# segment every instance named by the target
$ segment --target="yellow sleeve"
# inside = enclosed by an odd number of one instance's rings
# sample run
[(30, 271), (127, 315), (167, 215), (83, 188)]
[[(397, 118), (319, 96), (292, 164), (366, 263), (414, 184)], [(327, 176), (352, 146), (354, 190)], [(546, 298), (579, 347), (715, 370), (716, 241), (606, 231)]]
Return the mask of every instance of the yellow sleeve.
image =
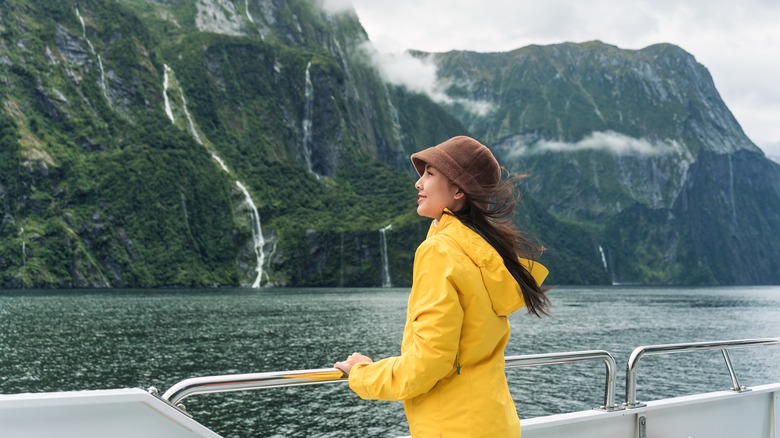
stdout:
[(356, 364), (351, 370), (349, 378), (350, 388), (363, 399), (395, 400), (405, 400), (427, 392), (439, 381), (454, 369), (457, 355), (463, 318), (463, 312), (452, 277), (456, 264), (452, 249), (441, 243), (426, 241), (418, 249), (415, 255), (413, 285), (409, 300), (403, 351), (401, 355), (384, 359), (371, 364), (366, 363)]

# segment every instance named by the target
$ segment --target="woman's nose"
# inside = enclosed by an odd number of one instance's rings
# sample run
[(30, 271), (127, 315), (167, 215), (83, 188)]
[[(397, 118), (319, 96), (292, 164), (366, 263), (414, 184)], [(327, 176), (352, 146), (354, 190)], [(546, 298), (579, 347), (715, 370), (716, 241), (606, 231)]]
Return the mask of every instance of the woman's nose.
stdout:
[(422, 177), (420, 177), (416, 182), (414, 186), (417, 190), (421, 190), (422, 188), (421, 183)]

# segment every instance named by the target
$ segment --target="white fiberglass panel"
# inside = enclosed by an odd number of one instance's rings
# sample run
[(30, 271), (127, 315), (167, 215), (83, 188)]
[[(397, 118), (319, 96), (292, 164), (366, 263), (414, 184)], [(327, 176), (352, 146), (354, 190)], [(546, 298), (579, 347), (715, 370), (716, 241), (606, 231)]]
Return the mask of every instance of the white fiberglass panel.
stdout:
[(40, 437), (79, 438), (101, 438), (109, 436), (115, 438), (163, 438), (188, 438), (199, 437), (218, 438), (219, 436), (166, 403), (140, 389), (109, 390), (5, 395), (0, 395), (0, 427), (3, 438), (36, 438)]

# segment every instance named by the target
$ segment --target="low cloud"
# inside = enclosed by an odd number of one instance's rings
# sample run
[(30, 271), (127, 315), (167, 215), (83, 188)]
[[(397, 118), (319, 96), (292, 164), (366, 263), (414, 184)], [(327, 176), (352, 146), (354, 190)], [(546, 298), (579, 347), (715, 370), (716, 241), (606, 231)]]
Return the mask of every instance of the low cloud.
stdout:
[(775, 142), (765, 142), (759, 143), (760, 147), (767, 157), (776, 162), (780, 163), (780, 141)]
[[(447, 95), (445, 91), (449, 83), (438, 79), (437, 68), (432, 55), (421, 57), (412, 56), (409, 52), (398, 53), (390, 53), (380, 52), (371, 41), (367, 41), (358, 48), (366, 55), (377, 69), (385, 82), (397, 86), (402, 86), (412, 92), (426, 95), (437, 103), (447, 105), (458, 105), (474, 115), (485, 116), (493, 110), (493, 103), (486, 101), (478, 101), (462, 98), (453, 98)], [(354, 5), (352, 0), (319, 0), (320, 7), (326, 14), (333, 15), (354, 11)]]
[(494, 106), (491, 102), (485, 101), (477, 101), (460, 98), (451, 99), (453, 102), (464, 107), (468, 111), (474, 114), (481, 116), (486, 116), (494, 110)]
[(416, 57), (407, 52), (399, 54), (382, 53), (376, 50), (371, 42), (365, 42), (360, 49), (368, 56), (372, 63), (376, 67), (384, 81), (390, 84), (404, 87), (409, 91), (426, 95), (437, 103), (448, 105), (460, 105), (468, 111), (481, 116), (488, 114), (494, 106), (488, 101), (477, 101), (461, 98), (453, 98), (444, 93), (449, 83), (438, 80), (437, 68), (432, 55), (421, 57)]
[(320, 0), (320, 5), (323, 11), (328, 14), (333, 15), (351, 11), (355, 10), (351, 0)]
[(594, 132), (577, 142), (572, 143), (568, 142), (541, 140), (531, 144), (527, 144), (521, 141), (514, 145), (511, 154), (516, 156), (537, 154), (547, 152), (559, 152), (592, 151), (601, 150), (617, 155), (656, 155), (679, 154), (685, 151), (682, 145), (675, 140), (653, 141), (642, 138), (635, 138), (611, 131)]
[(359, 47), (369, 58), (384, 80), (390, 84), (402, 86), (413, 92), (425, 94), (437, 101), (443, 101), (449, 99), (437, 83), (437, 68), (431, 56), (420, 58), (415, 57), (408, 53), (396, 54), (378, 52), (370, 42), (366, 42)]

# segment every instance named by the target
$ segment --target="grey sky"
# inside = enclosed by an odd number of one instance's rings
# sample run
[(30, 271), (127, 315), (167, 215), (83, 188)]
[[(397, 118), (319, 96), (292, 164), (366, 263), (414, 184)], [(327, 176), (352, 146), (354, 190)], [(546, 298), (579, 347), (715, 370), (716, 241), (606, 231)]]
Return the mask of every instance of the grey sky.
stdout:
[(353, 5), (376, 50), (385, 53), (400, 53), (408, 49), (438, 52), (452, 50), (507, 51), (529, 45), (598, 40), (627, 49), (638, 49), (660, 42), (676, 44), (690, 53), (709, 70), (722, 97), (748, 136), (769, 155), (780, 156), (780, 87), (776, 83), (780, 75), (780, 1), (774, 0), (502, 0), (323, 0), (329, 6)]

